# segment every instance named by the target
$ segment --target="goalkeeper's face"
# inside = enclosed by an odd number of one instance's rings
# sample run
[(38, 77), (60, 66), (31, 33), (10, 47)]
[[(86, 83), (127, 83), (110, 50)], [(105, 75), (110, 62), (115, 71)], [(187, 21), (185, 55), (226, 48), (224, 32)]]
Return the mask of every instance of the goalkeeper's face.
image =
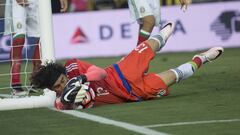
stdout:
[(66, 75), (65, 74), (61, 74), (56, 81), (53, 86), (52, 89), (53, 90), (58, 93), (61, 93), (64, 89), (65, 86), (68, 81), (68, 79)]

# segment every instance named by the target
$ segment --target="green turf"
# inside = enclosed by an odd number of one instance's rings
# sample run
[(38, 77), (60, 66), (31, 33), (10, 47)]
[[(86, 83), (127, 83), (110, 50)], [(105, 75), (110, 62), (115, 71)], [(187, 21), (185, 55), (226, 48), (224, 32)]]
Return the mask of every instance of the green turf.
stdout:
[[(218, 60), (212, 63), (209, 63), (203, 67), (191, 78), (171, 87), (171, 92), (169, 96), (155, 100), (133, 103), (129, 103), (114, 105), (109, 105), (81, 111), (120, 121), (126, 122), (142, 126), (149, 125), (169, 123), (180, 122), (204, 121), (209, 120), (240, 119), (240, 97), (240, 87), (239, 83), (240, 77), (240, 48), (236, 48), (234, 49), (226, 49), (224, 55)], [(50, 134), (59, 135), (64, 134), (88, 134), (93, 135), (120, 134), (138, 134), (118, 127), (116, 127), (97, 123), (77, 118), (47, 109), (30, 109), (28, 110), (4, 111), (0, 112), (0, 134), (15, 135)], [(158, 127), (150, 128), (158, 131), (178, 135), (236, 135), (240, 134), (240, 121), (236, 122), (203, 124), (178, 126), (162, 127)], [(188, 61), (196, 52), (191, 53), (170, 53), (157, 55), (151, 64), (150, 72), (159, 72), (178, 66), (178, 65)], [(94, 59), (84, 59), (99, 66), (104, 67), (120, 59), (121, 58), (98, 58)], [(1, 86), (3, 81), (9, 83), (8, 78), (1, 78)], [(1, 70), (7, 70), (7, 64), (1, 66), (0, 64)]]
[(99, 124), (89, 121), (82, 119), (80, 120), (77, 118), (52, 111), (48, 109), (25, 109), (27, 110), (7, 111), (1, 112), (0, 119), (1, 120), (0, 127), (0, 133), (3, 135), (69, 135), (84, 134), (88, 135), (99, 134), (105, 135), (103, 134), (109, 134), (113, 133), (119, 135), (125, 134), (128, 135), (134, 134), (134, 132), (130, 132), (126, 130), (124, 130), (118, 127), (115, 127), (107, 125)]

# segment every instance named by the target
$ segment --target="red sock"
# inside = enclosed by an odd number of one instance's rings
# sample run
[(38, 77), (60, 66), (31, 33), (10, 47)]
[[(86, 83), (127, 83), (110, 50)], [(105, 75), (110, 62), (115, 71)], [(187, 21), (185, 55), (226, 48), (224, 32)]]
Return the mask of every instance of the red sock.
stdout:
[(138, 36), (138, 41), (137, 45), (141, 44), (143, 42), (149, 38), (147, 38), (141, 35)]
[(19, 84), (21, 83), (20, 78), (21, 65), (22, 53), (23, 46), (25, 41), (25, 37), (19, 36), (21, 37), (17, 37), (13, 38), (13, 41), (11, 50), (10, 54), (11, 62), (11, 84)]
[(35, 47), (33, 55), (33, 62), (32, 60), (33, 64), (33, 71), (37, 70), (38, 68), (41, 64), (40, 56), (40, 52), (39, 48), (41, 47), (39, 47), (40, 45), (39, 41), (38, 43)]
[(196, 62), (197, 67), (200, 68), (203, 62), (202, 61), (199, 57), (196, 57), (192, 60), (195, 64)]
[(138, 36), (138, 40), (137, 45), (141, 44), (141, 43), (149, 38), (150, 34), (150, 33), (141, 29)]

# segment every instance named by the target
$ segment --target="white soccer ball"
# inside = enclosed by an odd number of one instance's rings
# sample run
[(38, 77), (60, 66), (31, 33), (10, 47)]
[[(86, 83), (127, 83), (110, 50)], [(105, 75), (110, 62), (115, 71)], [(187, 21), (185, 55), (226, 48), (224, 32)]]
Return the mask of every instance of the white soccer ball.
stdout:
[(95, 99), (95, 93), (93, 89), (88, 85), (84, 84), (81, 84), (81, 87), (76, 96), (75, 101), (75, 105), (76, 105), (81, 108), (84, 109), (93, 107)]

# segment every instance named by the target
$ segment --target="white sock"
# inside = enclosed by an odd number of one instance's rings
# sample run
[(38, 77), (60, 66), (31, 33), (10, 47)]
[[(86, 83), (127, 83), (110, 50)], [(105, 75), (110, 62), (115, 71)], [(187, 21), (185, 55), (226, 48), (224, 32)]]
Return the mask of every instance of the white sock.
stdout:
[(174, 69), (169, 69), (174, 72), (176, 76), (176, 82), (180, 82), (180, 81), (188, 78), (193, 75), (195, 70), (196, 70), (194, 66), (189, 62), (190, 63), (187, 63), (183, 64), (178, 67)]
[(152, 36), (148, 39), (152, 39), (158, 42), (159, 46), (159, 50), (160, 50), (164, 47), (165, 43), (165, 41), (162, 35), (160, 34)]

